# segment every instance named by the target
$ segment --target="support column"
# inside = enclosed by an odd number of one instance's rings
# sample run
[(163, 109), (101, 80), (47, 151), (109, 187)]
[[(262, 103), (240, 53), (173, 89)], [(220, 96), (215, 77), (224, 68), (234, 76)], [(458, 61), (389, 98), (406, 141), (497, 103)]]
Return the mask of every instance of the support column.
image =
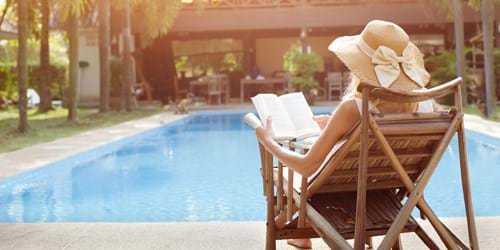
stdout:
[(249, 73), (252, 69), (253, 66), (256, 65), (256, 39), (254, 35), (250, 32), (246, 34), (245, 35), (242, 40), (243, 44), (243, 53), (244, 51), (243, 58), (243, 62), (244, 72), (245, 74)]

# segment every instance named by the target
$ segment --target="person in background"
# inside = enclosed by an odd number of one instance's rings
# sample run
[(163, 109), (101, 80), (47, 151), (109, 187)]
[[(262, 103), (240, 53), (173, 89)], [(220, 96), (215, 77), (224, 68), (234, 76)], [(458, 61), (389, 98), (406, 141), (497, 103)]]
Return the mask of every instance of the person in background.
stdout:
[(250, 78), (253, 79), (259, 80), (264, 78), (261, 74), (259, 67), (256, 65), (254, 65), (250, 73)]

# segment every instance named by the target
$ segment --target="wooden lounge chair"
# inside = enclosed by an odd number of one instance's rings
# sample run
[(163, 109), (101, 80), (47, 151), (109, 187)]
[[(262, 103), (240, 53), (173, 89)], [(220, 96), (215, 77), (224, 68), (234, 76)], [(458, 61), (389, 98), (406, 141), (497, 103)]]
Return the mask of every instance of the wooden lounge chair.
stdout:
[[(318, 171), (310, 177), (302, 177), (279, 163), (277, 167), (273, 167), (273, 155), (260, 146), (260, 152), (264, 185), (264, 192), (267, 198), (267, 230), (266, 249), (274, 249), (276, 240), (282, 239), (322, 237), (332, 249), (349, 249), (353, 248), (346, 240), (353, 239), (355, 249), (364, 249), (366, 244), (371, 245), (371, 236), (386, 235), (377, 249), (400, 249), (399, 234), (414, 231), (429, 249), (439, 248), (410, 214), (416, 207), (432, 225), (447, 248), (452, 249), (479, 249), (474, 220), (464, 135), (463, 116), (460, 87), (462, 80), (458, 78), (450, 82), (422, 92), (402, 92), (360, 83), (358, 90), (363, 94), (363, 106), (362, 119), (345, 138), (332, 149)], [(423, 197), (423, 191), (455, 133), (458, 134), (461, 173), (468, 228), (470, 247), (466, 245), (447, 228), (437, 217)], [(449, 94), (454, 94), (454, 105), (447, 112), (374, 114), (368, 112), (367, 99), (372, 97), (401, 102), (417, 102), (440, 97)]]

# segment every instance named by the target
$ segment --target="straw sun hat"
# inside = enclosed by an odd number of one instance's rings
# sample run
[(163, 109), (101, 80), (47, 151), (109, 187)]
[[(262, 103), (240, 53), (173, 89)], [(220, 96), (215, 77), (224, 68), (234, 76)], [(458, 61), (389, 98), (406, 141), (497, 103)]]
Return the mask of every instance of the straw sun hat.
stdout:
[(401, 27), (393, 23), (379, 20), (375, 20), (368, 23), (359, 35), (339, 37), (330, 44), (328, 49), (336, 54), (338, 57), (362, 82), (394, 89), (405, 90), (412, 90), (424, 88), (429, 81), (430, 77), (429, 73), (425, 70), (423, 56), (417, 47), (411, 43), (407, 34)]

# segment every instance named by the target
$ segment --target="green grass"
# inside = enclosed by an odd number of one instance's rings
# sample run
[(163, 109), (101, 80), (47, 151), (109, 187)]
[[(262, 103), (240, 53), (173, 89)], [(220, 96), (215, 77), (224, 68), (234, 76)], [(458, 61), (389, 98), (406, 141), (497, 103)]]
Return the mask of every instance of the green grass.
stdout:
[(489, 117), (485, 117), (485, 116), (481, 110), (476, 106), (478, 105), (469, 105), (464, 108), (464, 112), (468, 114), (476, 115), (484, 118), (488, 120), (497, 121), (499, 121), (500, 123), (500, 105), (497, 105), (495, 109), (495, 113)]
[(5, 111), (0, 111), (0, 152), (6, 152), (11, 151), (36, 144), (74, 135), (79, 133), (93, 129), (106, 127), (123, 122), (148, 116), (159, 113), (161, 110), (145, 111), (145, 110), (130, 112), (119, 112), (99, 113), (95, 110), (85, 109), (79, 110), (77, 122), (70, 122), (66, 120), (68, 109), (58, 109), (45, 113), (38, 113), (37, 110), (28, 110), (28, 119), (30, 130), (26, 133), (22, 134), (17, 131), (18, 119), (17, 109), (12, 108)]

